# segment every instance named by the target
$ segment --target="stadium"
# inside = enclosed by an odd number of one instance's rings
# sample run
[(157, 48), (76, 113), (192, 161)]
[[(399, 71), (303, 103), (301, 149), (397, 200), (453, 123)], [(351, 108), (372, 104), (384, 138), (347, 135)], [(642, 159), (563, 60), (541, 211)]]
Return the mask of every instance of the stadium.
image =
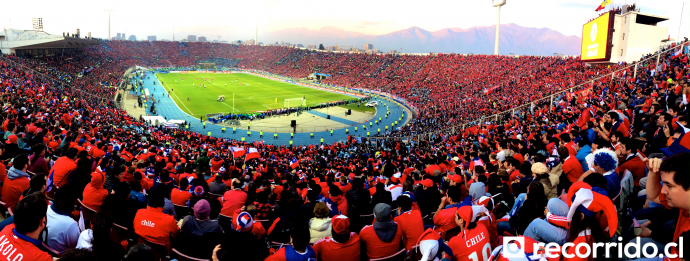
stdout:
[[(266, 260), (270, 261), (451, 260), (685, 260), (683, 249), (688, 247), (690, 200), (690, 119), (690, 46), (687, 38), (673, 40), (663, 21), (674, 20), (632, 4), (593, 3), (597, 13), (582, 23), (579, 55), (545, 55), (501, 54), (498, 48), (506, 44), (498, 30), (512, 29), (500, 24), (501, 8), (512, 8), (503, 0), (492, 4), (498, 10), (494, 53), (384, 53), (351, 49), (288, 46), (255, 41), (231, 42), (186, 40), (125, 40), (125, 35), (103, 39), (79, 32), (59, 35), (43, 31), (43, 19), (35, 18), (33, 30), (9, 28), (0, 31), (0, 91), (2, 130), (0, 148), (0, 254), (10, 260)], [(628, 253), (628, 244), (637, 244), (638, 255)], [(647, 244), (660, 250), (650, 255)], [(599, 242), (613, 245), (597, 249)]]

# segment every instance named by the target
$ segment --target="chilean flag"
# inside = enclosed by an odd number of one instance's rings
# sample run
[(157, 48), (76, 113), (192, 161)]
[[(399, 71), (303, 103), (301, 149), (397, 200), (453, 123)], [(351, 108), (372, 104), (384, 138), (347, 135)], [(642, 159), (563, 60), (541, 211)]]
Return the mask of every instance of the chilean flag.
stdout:
[(299, 160), (297, 160), (297, 159), (293, 157), (293, 158), (290, 162), (290, 164), (291, 162), (290, 167), (294, 169), (298, 167), (299, 165)]
[(243, 156), (246, 152), (244, 148), (240, 147), (231, 147), (230, 150), (233, 154), (233, 158), (234, 156), (235, 158)]
[(249, 148), (248, 153), (246, 155), (245, 161), (251, 159), (255, 158), (259, 158), (261, 156), (256, 148)]

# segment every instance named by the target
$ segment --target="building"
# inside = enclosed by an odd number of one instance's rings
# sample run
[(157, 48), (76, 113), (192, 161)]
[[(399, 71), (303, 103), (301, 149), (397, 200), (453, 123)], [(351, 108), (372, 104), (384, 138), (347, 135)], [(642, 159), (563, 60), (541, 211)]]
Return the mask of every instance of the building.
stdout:
[(196, 35), (188, 35), (186, 40), (189, 42), (196, 42), (197, 40), (197, 39)]
[(255, 40), (253, 39), (248, 39), (250, 40), (245, 40), (245, 41), (244, 43), (248, 45), (253, 45), (255, 44)]
[(329, 46), (324, 48), (326, 49), (324, 50), (329, 51), (336, 51), (336, 46)]
[(370, 50), (365, 50), (365, 53), (370, 54), (375, 54), (379, 53), (379, 50), (377, 49), (368, 49)]
[(363, 50), (367, 51), (368, 50), (373, 49), (373, 44), (367, 44), (369, 43), (365, 44), (364, 43)]
[[(611, 27), (612, 31), (609, 36), (610, 50), (597, 50), (600, 52), (609, 52), (610, 59), (601, 59), (586, 63), (616, 63), (625, 62), (630, 63), (639, 60), (643, 55), (656, 52), (668, 38), (668, 28), (659, 26), (657, 24), (664, 21), (669, 20), (669, 18), (655, 15), (640, 13), (639, 9), (628, 11), (628, 5), (622, 6), (623, 13), (614, 15)], [(605, 26), (600, 26), (600, 28), (590, 30), (594, 32), (584, 32), (583, 35), (588, 36), (593, 35), (592, 38), (596, 37), (597, 33), (602, 34), (610, 28), (601, 28)]]
[(391, 49), (389, 52), (389, 54), (395, 54), (399, 52), (394, 49)]
[(308, 45), (307, 48), (312, 49), (317, 49), (317, 45)]
[(296, 47), (303, 48), (304, 47), (303, 44), (297, 44)]
[(147, 40), (151, 42), (152, 41), (156, 41), (156, 36), (154, 35), (150, 35), (152, 36), (148, 36), (147, 39)]
[(135, 35), (130, 35), (128, 39), (130, 41), (136, 41), (137, 40)]
[(198, 38), (198, 42), (207, 42), (207, 41), (206, 37), (202, 36), (201, 36)]
[(21, 57), (28, 56), (40, 57), (58, 55), (63, 53), (70, 53), (88, 46), (100, 44), (99, 41), (88, 38), (78, 38), (61, 35), (52, 35), (42, 31), (28, 30), (22, 30), (7, 28), (0, 31), (0, 50), (2, 54), (13, 54)]

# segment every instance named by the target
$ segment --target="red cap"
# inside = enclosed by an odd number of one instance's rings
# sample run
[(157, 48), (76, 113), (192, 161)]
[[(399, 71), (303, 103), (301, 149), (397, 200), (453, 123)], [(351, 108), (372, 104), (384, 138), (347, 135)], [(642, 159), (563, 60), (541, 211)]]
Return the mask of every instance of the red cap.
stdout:
[(9, 136), (6, 142), (6, 144), (12, 144), (17, 142), (18, 138), (15, 134)]
[(461, 175), (457, 174), (453, 175), (449, 175), (449, 179), (456, 183), (461, 183), (463, 180)]
[(37, 129), (37, 127), (35, 126), (31, 126), (28, 128), (28, 132), (31, 133), (35, 133)]
[(428, 187), (433, 187), (434, 183), (431, 179), (424, 179), (421, 183), (423, 186)]
[(166, 164), (166, 169), (170, 170), (173, 169), (173, 163), (169, 162)]
[(354, 173), (350, 173), (348, 176), (349, 179), (352, 180), (355, 178), (355, 174)]
[(456, 210), (457, 215), (463, 220), (465, 221), (465, 228), (467, 228), (467, 227), (472, 220), (473, 214), (473, 210), (471, 206), (462, 206)]
[(336, 234), (345, 234), (349, 233), (350, 225), (350, 223), (348, 217), (343, 215), (337, 215), (339, 216), (334, 216), (331, 221), (332, 226), (333, 230)]

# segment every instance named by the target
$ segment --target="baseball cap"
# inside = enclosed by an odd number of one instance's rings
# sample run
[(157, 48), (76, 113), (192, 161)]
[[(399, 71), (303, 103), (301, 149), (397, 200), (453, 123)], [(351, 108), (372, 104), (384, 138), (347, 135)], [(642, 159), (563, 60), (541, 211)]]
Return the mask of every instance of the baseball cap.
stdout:
[(424, 179), (421, 183), (423, 186), (428, 187), (433, 187), (434, 183), (431, 179)]
[(333, 230), (336, 234), (344, 234), (349, 233), (350, 225), (350, 223), (348, 217), (343, 215), (337, 215), (339, 216), (334, 216), (331, 221), (332, 226)]
[(449, 175), (449, 179), (456, 183), (461, 183), (463, 181), (462, 176), (458, 174), (453, 174), (455, 175)]

